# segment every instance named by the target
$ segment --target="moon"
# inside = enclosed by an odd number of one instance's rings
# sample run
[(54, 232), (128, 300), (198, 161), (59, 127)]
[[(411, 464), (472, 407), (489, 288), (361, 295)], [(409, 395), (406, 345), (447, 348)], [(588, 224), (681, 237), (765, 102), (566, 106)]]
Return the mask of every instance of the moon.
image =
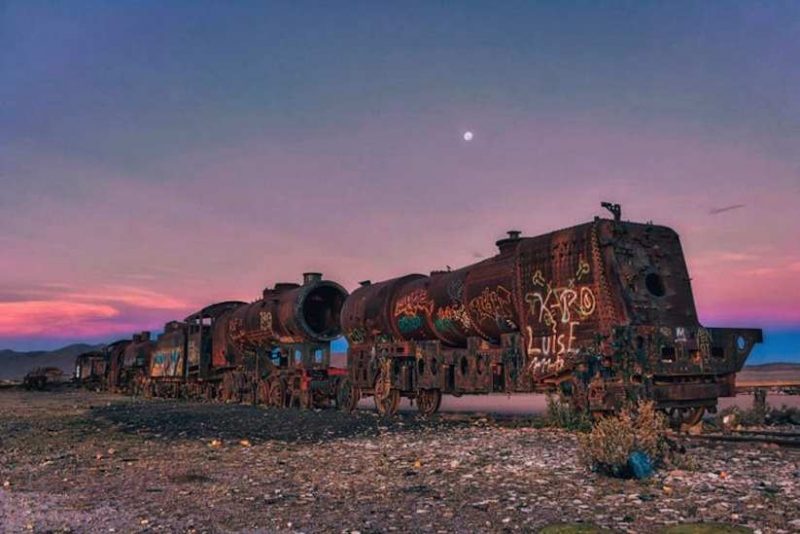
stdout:
[(463, 133), (463, 137), (464, 141), (468, 142), (472, 140), (474, 136), (473, 132), (471, 131), (467, 131)]

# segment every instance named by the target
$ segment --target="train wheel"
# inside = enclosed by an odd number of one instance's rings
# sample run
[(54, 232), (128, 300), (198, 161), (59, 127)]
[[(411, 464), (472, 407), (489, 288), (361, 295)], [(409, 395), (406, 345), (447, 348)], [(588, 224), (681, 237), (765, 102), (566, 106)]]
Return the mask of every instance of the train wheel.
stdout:
[(314, 406), (313, 392), (310, 390), (300, 390), (298, 398), (300, 408), (305, 410), (308, 409), (312, 409)]
[(399, 406), (400, 395), (398, 390), (391, 387), (390, 377), (382, 370), (376, 380), (374, 391), (374, 397), (376, 408), (379, 414), (385, 417), (390, 417), (395, 415)]
[(360, 389), (354, 385), (352, 381), (349, 378), (345, 377), (339, 383), (337, 390), (336, 400), (337, 406), (340, 410), (345, 412), (350, 413), (355, 409), (360, 399)]
[(385, 417), (392, 417), (397, 413), (400, 399), (399, 391), (395, 389), (391, 389), (385, 397), (381, 397), (375, 396), (375, 402), (376, 408), (379, 414)]
[(277, 408), (282, 408), (286, 407), (286, 385), (281, 379), (275, 379), (271, 381), (269, 389), (269, 406)]
[(235, 386), (235, 382), (233, 374), (227, 371), (223, 376), (221, 387), (219, 391), (219, 399), (224, 403), (226, 403), (233, 399)]
[(687, 407), (685, 408), (673, 408), (668, 411), (668, 418), (670, 426), (678, 430), (691, 427), (696, 425), (701, 421), (705, 411), (705, 407)]
[(269, 405), (269, 395), (270, 385), (267, 379), (258, 379), (256, 386), (256, 404)]
[(424, 416), (430, 416), (436, 413), (440, 409), (442, 395), (440, 390), (436, 389), (425, 389), (419, 391), (417, 398), (417, 407), (420, 414)]

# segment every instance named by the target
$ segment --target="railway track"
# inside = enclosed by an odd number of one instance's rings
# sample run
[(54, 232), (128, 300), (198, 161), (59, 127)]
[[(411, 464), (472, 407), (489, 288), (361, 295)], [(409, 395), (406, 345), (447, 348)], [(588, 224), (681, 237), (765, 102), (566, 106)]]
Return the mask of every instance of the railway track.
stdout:
[(692, 440), (721, 441), (728, 442), (758, 443), (773, 444), (783, 447), (794, 448), (800, 448), (800, 432), (759, 430), (737, 430), (721, 433), (707, 433), (695, 435), (681, 434), (672, 436), (674, 437)]

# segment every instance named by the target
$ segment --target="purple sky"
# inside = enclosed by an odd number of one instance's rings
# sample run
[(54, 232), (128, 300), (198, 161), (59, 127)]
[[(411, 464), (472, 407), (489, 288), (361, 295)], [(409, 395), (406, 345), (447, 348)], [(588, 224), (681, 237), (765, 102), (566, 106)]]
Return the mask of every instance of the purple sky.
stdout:
[[(512, 227), (533, 235), (585, 221), (600, 213), (600, 200), (622, 202), (625, 217), (668, 225), (681, 233), (702, 321), (709, 325), (760, 326), (789, 334), (772, 350), (800, 355), (800, 73), (800, 4), (795, 2), (745, 3), (564, 3), (462, 2), (457, 9), (433, 3), (236, 3), (135, 3), (10, 1), (0, 11), (0, 347), (33, 348), (55, 346), (69, 339), (107, 340), (141, 328), (153, 328), (215, 300), (256, 297), (265, 284), (298, 279), (303, 270), (320, 270), (351, 288), (359, 281), (466, 264), (493, 253), (493, 241)], [(475, 132), (471, 143), (461, 139), (465, 129)]]

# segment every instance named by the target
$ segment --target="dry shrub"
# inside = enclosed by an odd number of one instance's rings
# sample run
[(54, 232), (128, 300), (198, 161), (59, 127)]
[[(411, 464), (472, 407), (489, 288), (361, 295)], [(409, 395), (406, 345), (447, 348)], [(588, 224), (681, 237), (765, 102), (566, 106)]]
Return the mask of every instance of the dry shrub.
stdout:
[(766, 425), (771, 426), (793, 424), (795, 425), (800, 424), (800, 409), (784, 405), (780, 408), (775, 408), (769, 407), (764, 411), (757, 408), (740, 408), (736, 406), (732, 406), (718, 412), (715, 418), (712, 420), (713, 426), (724, 429), (735, 428), (740, 426), (745, 427)]
[(593, 469), (615, 476), (630, 476), (628, 465), (631, 454), (638, 451), (647, 454), (654, 465), (662, 463), (667, 452), (667, 444), (665, 436), (667, 425), (665, 418), (656, 408), (652, 401), (640, 401), (637, 405), (624, 407), (617, 415), (606, 417), (597, 421), (589, 433), (579, 436), (581, 457)]
[(569, 430), (588, 431), (591, 427), (591, 420), (589, 414), (584, 411), (575, 410), (573, 406), (553, 395), (547, 395), (547, 410), (546, 421), (548, 425)]

